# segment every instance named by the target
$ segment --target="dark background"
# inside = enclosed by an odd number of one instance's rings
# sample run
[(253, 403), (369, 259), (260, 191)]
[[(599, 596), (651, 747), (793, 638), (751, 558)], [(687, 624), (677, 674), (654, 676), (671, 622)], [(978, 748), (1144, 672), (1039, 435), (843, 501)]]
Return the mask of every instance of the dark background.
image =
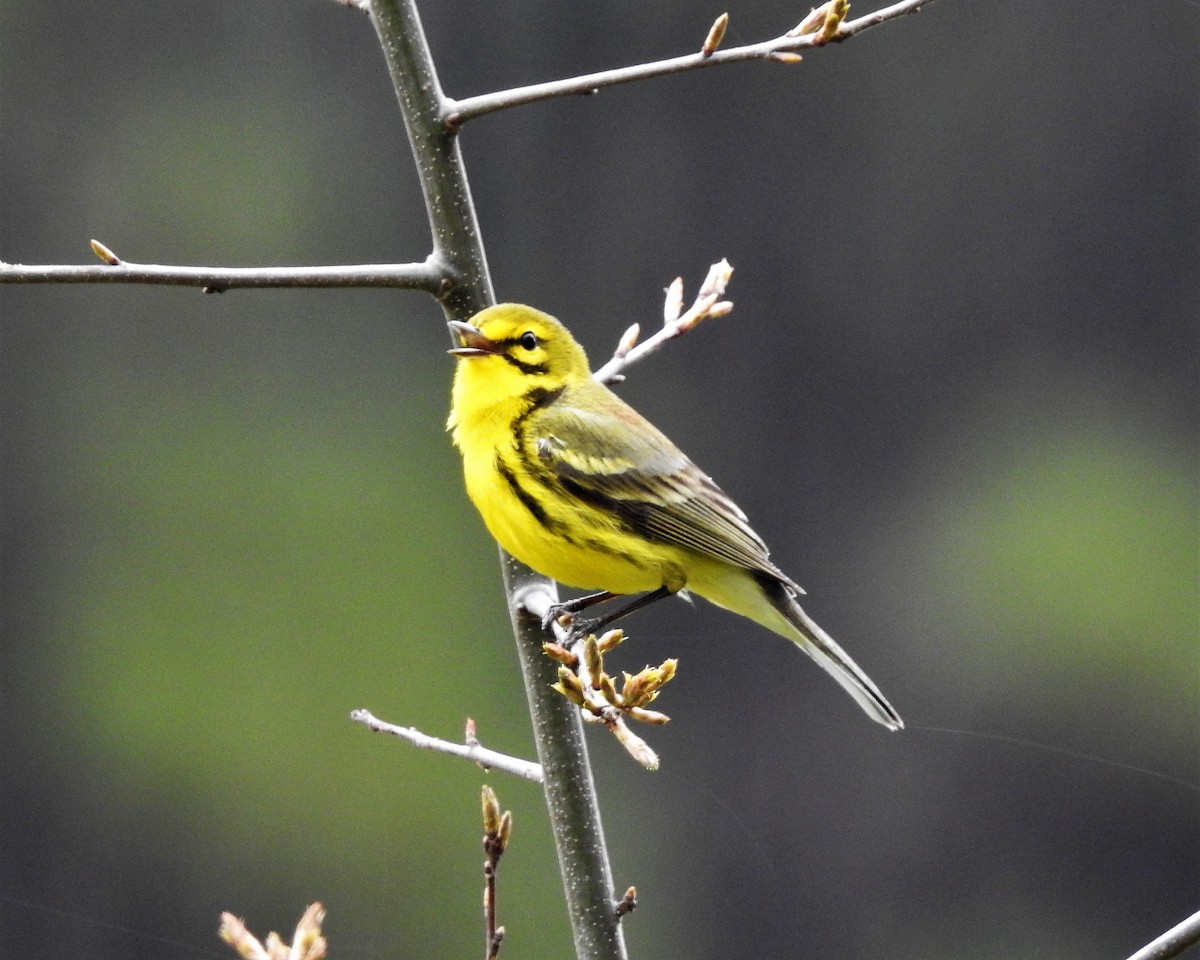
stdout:
[[(1197, 315), (1200, 308), (1200, 6), (1188, 0), (1131, 5), (940, 0), (922, 12), (788, 66), (740, 64), (505, 112), (470, 124), (462, 139), (499, 297), (531, 302), (563, 318), (601, 361), (629, 322), (657, 323), (663, 286), (682, 272), (691, 295), (711, 261), (731, 259), (736, 310), (634, 369), (623, 391), (739, 500), (809, 599), (808, 608), (873, 676), (911, 726), (888, 735), (791, 645), (706, 605), (665, 604), (638, 617), (614, 667), (680, 657), (680, 676), (659, 702), (673, 723), (647, 733), (664, 766), (645, 774), (601, 731), (588, 731), (619, 886), (637, 883), (643, 904), (626, 925), (633, 957), (1006, 960), (1123, 957), (1200, 906), (1200, 659), (1198, 655)], [(491, 747), (533, 753), (491, 544), (462, 491), (458, 459), (443, 432), (451, 367), (440, 309), (406, 291), (228, 292), (129, 287), (1, 287), (3, 640), (0, 649), (0, 956), (25, 959), (232, 957), (214, 937), (220, 910), (235, 910), (257, 931), (288, 930), (308, 900), (323, 900), (337, 958), (473, 957), (481, 947), (478, 789), (486, 778), (517, 820), (500, 881), (506, 957), (565, 957), (570, 943), (548, 829), (536, 787), (368, 734), (345, 719), (354, 706), (455, 739), (471, 714)], [(0, 5), (0, 260), (90, 263), (90, 236), (132, 261), (231, 265), (405, 261), (427, 254), (427, 228), (395, 101), (369, 20), (332, 2), (16, 3)], [(423, 10), (447, 93), (465, 95), (695, 50), (720, 9), (668, 2), (486, 4), (438, 0)], [(777, 3), (734, 8), (727, 45), (775, 37), (808, 11)]]

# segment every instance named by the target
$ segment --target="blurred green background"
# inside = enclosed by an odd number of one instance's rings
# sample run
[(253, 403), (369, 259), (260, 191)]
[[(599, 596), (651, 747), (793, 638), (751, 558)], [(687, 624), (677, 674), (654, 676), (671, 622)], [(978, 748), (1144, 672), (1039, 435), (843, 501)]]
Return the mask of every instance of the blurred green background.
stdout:
[[(619, 886), (637, 883), (643, 906), (626, 924), (634, 957), (869, 957), (965, 960), (1122, 957), (1200, 906), (1197, 318), (1200, 314), (1200, 9), (1182, 0), (1153, 4), (1153, 31), (1130, 12), (1050, 2), (939, 3), (791, 67), (748, 64), (510, 111), (469, 125), (462, 140), (499, 294), (559, 314), (600, 359), (630, 322), (656, 323), (663, 285), (682, 272), (692, 291), (714, 259), (733, 261), (735, 311), (635, 369), (623, 391), (736, 497), (810, 598), (807, 607), (879, 682), (911, 727), (888, 736), (791, 646), (705, 605), (663, 604), (636, 619), (618, 667), (680, 657), (680, 676), (659, 702), (674, 721), (648, 734), (664, 769), (646, 775), (599, 731), (590, 738)], [(0, 958), (232, 957), (214, 936), (220, 910), (234, 910), (256, 931), (287, 930), (310, 899), (323, 900), (337, 958), (474, 956), (481, 946), (479, 782), (492, 782), (517, 825), (499, 880), (506, 956), (564, 957), (570, 942), (538, 789), (366, 733), (345, 718), (356, 707), (454, 739), (473, 715), (487, 745), (527, 756), (533, 752), (491, 544), (467, 501), (443, 426), (451, 367), (439, 309), (419, 293), (365, 291), (200, 293), (158, 288), (0, 286), (0, 397), (3, 403), (0, 694)], [(130, 260), (228, 265), (420, 260), (429, 242), (400, 118), (369, 21), (331, 2), (0, 4), (0, 260), (89, 263), (92, 236)], [(489, 5), (443, 0), (423, 10), (448, 94), (463, 95), (695, 50), (718, 9), (676, 2)], [(761, 4), (733, 10), (728, 45), (777, 36), (808, 10)]]

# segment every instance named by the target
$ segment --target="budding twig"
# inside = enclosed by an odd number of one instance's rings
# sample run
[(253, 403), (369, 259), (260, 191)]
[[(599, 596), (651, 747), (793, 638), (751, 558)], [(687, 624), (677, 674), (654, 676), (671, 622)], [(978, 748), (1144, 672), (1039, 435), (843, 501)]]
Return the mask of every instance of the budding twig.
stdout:
[(485, 942), (485, 960), (496, 960), (505, 932), (504, 927), (496, 925), (496, 885), (498, 864), (511, 838), (513, 820), (511, 811), (501, 811), (495, 792), (485, 784), (482, 788), (482, 809), (484, 829), (483, 849), (485, 853), (484, 872), (485, 881), (484, 898)]
[(660, 765), (654, 751), (625, 724), (627, 718), (658, 726), (670, 720), (666, 715), (646, 707), (657, 698), (661, 688), (674, 677), (678, 661), (670, 658), (657, 668), (647, 667), (635, 675), (624, 673), (620, 691), (612, 676), (605, 671), (602, 657), (625, 639), (622, 630), (611, 630), (600, 637), (590, 634), (580, 639), (569, 649), (561, 643), (545, 643), (542, 649), (559, 664), (558, 681), (553, 688), (583, 710), (584, 719), (603, 724), (641, 765), (652, 770)]
[(692, 307), (683, 312), (683, 280), (678, 276), (665, 291), (663, 327), (654, 335), (641, 343), (636, 343), (640, 329), (636, 324), (625, 332), (612, 358), (592, 375), (597, 381), (605, 384), (621, 382), (625, 368), (659, 349), (668, 341), (682, 335), (706, 319), (724, 316), (732, 311), (733, 303), (723, 299), (734, 269), (725, 258), (711, 266)]
[(320, 932), (325, 910), (319, 902), (314, 902), (307, 909), (297, 926), (290, 946), (275, 932), (270, 933), (264, 943), (258, 940), (246, 927), (243, 921), (228, 912), (222, 913), (219, 936), (232, 946), (246, 960), (323, 960), (327, 951), (327, 942)]
[[(564, 79), (528, 85), (447, 102), (443, 121), (449, 128), (456, 129), (467, 121), (489, 113), (557, 97), (594, 93), (604, 87), (729, 63), (757, 60), (796, 62), (800, 60), (799, 51), (847, 39), (886, 21), (917, 12), (933, 0), (902, 0), (853, 20), (844, 20), (848, 6), (844, 0), (830, 0), (810, 16), (818, 26), (797, 34), (798, 27), (770, 40), (734, 47), (718, 49), (722, 38), (721, 18), (714, 24), (700, 50), (681, 56)], [(833, 10), (834, 4), (840, 4), (841, 14)]]
[[(625, 724), (625, 718), (659, 726), (670, 720), (666, 715), (646, 708), (658, 695), (660, 688), (674, 676), (677, 662), (670, 659), (657, 668), (648, 667), (635, 676), (624, 674), (623, 687), (618, 692), (614, 679), (604, 671), (603, 656), (625, 639), (622, 630), (611, 630), (598, 638), (590, 634), (571, 643), (566, 626), (559, 622), (550, 622), (558, 642), (543, 643), (543, 651), (559, 664), (558, 681), (553, 688), (580, 708), (584, 721), (603, 724), (643, 767), (654, 771), (659, 765), (657, 754)], [(514, 603), (544, 623), (556, 598), (535, 585), (513, 596)]]

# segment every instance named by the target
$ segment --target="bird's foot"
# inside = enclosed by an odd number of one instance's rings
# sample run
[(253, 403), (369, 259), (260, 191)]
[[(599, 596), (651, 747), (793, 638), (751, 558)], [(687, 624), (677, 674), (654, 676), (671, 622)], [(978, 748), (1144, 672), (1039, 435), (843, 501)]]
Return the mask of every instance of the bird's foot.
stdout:
[(573, 622), (574, 616), (568, 608), (568, 604), (562, 603), (551, 604), (541, 619), (541, 626), (544, 631), (549, 632), (555, 624), (566, 626)]
[(569, 640), (573, 642), (590, 632), (602, 623), (601, 619), (580, 620), (577, 615), (589, 607), (613, 598), (613, 594), (602, 591), (551, 605), (540, 622), (544, 631), (549, 632), (555, 623), (567, 628)]
[(566, 630), (566, 636), (563, 642), (565, 646), (570, 646), (583, 637), (592, 632), (603, 622), (600, 618), (580, 618), (570, 602), (551, 605), (541, 622), (542, 629), (547, 632), (552, 632), (553, 626), (557, 624)]

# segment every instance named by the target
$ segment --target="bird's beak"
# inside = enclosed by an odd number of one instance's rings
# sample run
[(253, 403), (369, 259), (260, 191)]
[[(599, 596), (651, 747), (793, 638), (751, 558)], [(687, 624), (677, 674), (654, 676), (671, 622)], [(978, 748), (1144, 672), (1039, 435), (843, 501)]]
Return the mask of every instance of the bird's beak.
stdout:
[(471, 357), (493, 355), (499, 352), (496, 344), (481, 333), (478, 329), (466, 322), (453, 320), (448, 322), (451, 333), (458, 345), (447, 352), (458, 357)]

